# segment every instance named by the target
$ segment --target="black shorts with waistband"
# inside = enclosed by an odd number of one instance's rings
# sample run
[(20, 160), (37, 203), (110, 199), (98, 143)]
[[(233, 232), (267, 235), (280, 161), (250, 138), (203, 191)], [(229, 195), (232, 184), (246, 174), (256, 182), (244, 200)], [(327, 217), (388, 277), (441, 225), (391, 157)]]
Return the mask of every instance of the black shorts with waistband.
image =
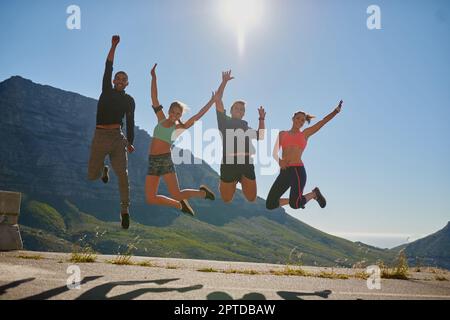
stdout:
[(233, 159), (236, 161), (226, 161), (226, 159), (223, 159), (223, 163), (221, 164), (220, 171), (220, 178), (222, 182), (228, 183), (237, 182), (241, 182), (243, 176), (244, 177), (250, 180), (255, 180), (255, 170), (254, 166), (250, 157), (245, 157), (245, 161), (237, 161), (237, 159)]

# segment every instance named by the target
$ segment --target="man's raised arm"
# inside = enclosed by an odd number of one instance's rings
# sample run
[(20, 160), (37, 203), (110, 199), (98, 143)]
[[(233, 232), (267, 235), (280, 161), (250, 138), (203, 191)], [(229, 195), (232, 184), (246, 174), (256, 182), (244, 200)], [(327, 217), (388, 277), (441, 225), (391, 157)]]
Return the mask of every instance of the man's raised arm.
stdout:
[(102, 91), (111, 90), (112, 90), (112, 74), (114, 57), (116, 48), (120, 41), (120, 37), (118, 35), (114, 35), (112, 38), (112, 44), (109, 52), (107, 58), (103, 80), (102, 87)]

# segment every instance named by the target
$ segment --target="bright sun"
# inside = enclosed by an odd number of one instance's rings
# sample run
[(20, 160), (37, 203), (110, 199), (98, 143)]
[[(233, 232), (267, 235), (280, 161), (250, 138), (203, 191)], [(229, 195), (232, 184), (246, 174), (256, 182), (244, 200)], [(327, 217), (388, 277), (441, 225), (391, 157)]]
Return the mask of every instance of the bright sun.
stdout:
[(262, 22), (263, 14), (264, 0), (221, 0), (219, 9), (221, 17), (222, 17), (227, 25), (233, 29), (237, 36), (237, 44), (240, 56), (244, 53), (246, 40), (246, 37), (250, 29), (255, 27)]

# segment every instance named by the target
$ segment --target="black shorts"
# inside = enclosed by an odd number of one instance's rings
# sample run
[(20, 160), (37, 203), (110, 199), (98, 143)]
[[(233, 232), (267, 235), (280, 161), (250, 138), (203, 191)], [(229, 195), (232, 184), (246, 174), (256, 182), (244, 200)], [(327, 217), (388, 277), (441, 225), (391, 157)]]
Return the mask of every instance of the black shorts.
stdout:
[(221, 164), (220, 171), (220, 180), (226, 183), (236, 182), (240, 182), (243, 176), (250, 180), (255, 180), (255, 170), (253, 164)]

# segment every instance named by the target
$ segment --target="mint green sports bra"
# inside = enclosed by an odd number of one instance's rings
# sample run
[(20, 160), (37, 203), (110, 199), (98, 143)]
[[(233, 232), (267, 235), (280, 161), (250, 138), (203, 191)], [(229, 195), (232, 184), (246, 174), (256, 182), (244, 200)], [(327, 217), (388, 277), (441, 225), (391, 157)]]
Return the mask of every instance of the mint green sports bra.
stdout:
[(174, 140), (172, 140), (172, 136), (174, 132), (176, 129), (176, 125), (167, 128), (162, 125), (162, 123), (166, 121), (168, 119), (163, 119), (165, 120), (160, 121), (154, 129), (153, 133), (153, 137), (166, 142), (170, 144), (173, 144)]

